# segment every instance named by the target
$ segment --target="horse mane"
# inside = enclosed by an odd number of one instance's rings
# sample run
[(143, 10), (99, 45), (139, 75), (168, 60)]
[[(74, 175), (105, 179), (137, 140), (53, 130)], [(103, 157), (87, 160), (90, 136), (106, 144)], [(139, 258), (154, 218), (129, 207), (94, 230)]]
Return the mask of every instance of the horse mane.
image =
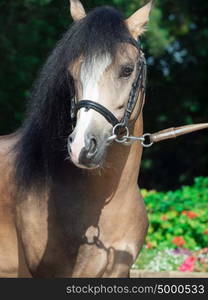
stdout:
[(71, 100), (74, 96), (74, 86), (73, 79), (68, 70), (70, 63), (81, 55), (91, 60), (95, 55), (102, 54), (107, 52), (114, 56), (120, 42), (130, 37), (130, 35), (121, 13), (111, 7), (105, 6), (96, 9), (92, 11), (82, 20), (73, 24), (58, 43), (46, 62), (41, 71), (39, 77), (36, 81), (32, 90), (27, 112), (26, 120), (20, 130), (20, 138), (15, 147), (15, 180), (18, 186), (24, 189), (29, 189), (33, 186), (42, 185), (54, 178), (61, 169), (64, 164), (69, 163), (66, 161), (67, 153), (67, 137), (72, 131), (72, 122), (70, 115)]

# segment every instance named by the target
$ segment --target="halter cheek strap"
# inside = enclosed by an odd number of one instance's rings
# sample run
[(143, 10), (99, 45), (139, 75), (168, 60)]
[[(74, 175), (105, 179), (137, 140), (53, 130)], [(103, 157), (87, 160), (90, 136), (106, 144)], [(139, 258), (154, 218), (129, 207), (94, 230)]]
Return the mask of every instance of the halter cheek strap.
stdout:
[(137, 100), (139, 96), (139, 93), (141, 93), (140, 102), (138, 111), (137, 115), (137, 119), (140, 114), (144, 105), (145, 100), (146, 84), (147, 71), (146, 60), (141, 50), (140, 51), (140, 56), (139, 60), (137, 64), (137, 74), (131, 89), (129, 100), (127, 106), (122, 122), (121, 122), (125, 128), (127, 126), (131, 116), (137, 103)]

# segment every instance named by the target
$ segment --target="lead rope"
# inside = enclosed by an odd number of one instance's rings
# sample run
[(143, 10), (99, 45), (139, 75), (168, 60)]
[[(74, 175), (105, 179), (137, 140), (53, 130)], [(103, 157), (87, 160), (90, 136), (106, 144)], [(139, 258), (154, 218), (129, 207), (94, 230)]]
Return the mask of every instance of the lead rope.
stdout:
[(116, 131), (118, 124), (113, 128), (113, 132), (111, 137), (107, 140), (110, 141), (115, 141), (122, 144), (129, 145), (133, 144), (135, 142), (139, 141), (144, 148), (148, 148), (152, 146), (155, 143), (165, 140), (176, 138), (183, 135), (194, 132), (204, 129), (208, 128), (208, 123), (201, 123), (199, 124), (195, 124), (178, 127), (174, 128), (174, 127), (170, 128), (150, 134), (151, 133), (147, 133), (143, 135), (138, 137), (134, 136), (130, 136), (128, 127), (125, 127), (125, 131), (123, 135), (118, 137), (116, 134)]

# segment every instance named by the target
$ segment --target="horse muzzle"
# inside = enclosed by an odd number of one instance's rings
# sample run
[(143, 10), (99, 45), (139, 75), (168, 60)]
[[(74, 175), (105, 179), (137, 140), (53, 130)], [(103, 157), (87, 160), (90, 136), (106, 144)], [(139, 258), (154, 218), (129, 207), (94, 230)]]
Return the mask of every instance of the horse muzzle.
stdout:
[(94, 169), (100, 167), (103, 163), (105, 156), (105, 143), (98, 136), (90, 134), (86, 134), (84, 138), (84, 142), (80, 145), (76, 140), (76, 132), (73, 132), (68, 138), (68, 152), (70, 156), (72, 162), (77, 166), (81, 168)]

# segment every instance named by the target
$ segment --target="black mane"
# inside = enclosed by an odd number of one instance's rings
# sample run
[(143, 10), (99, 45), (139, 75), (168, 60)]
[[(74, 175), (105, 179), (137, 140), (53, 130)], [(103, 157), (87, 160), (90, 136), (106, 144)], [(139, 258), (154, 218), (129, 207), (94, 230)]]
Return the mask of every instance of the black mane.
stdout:
[(68, 68), (69, 64), (82, 54), (89, 59), (98, 54), (107, 52), (114, 56), (120, 42), (129, 38), (130, 34), (124, 22), (123, 16), (117, 11), (110, 7), (102, 7), (94, 10), (88, 14), (86, 18), (73, 24), (60, 41), (49, 57), (41, 72), (39, 77), (34, 86), (29, 103), (27, 117), (20, 131), (20, 139), (15, 147), (16, 155), (16, 170), (15, 175), (18, 185), (25, 189), (27, 189), (34, 185), (42, 184), (55, 176), (62, 166), (66, 163), (67, 151), (67, 138), (72, 130), (72, 122), (70, 118), (70, 105), (74, 92), (73, 80), (69, 73)]

